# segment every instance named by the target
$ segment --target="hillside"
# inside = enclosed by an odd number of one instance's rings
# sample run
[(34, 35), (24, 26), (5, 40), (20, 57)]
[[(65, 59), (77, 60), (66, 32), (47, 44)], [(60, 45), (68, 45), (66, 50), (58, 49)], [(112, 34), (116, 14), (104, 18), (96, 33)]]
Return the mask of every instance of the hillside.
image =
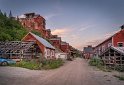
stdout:
[(18, 21), (11, 19), (7, 17), (6, 18), (6, 14), (3, 14), (1, 11), (0, 13), (0, 41), (17, 41), (22, 39), (28, 32), (27, 30), (22, 27)]

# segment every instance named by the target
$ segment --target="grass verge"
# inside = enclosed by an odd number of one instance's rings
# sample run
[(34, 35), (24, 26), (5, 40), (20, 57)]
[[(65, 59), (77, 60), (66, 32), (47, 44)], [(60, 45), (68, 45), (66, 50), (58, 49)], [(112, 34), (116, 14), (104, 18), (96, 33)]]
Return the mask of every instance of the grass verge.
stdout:
[(34, 60), (30, 61), (26, 61), (22, 60), (22, 61), (16, 63), (16, 64), (11, 65), (9, 66), (20, 67), (25, 68), (33, 70), (37, 70), (46, 69), (54, 69), (59, 67), (63, 65), (64, 61), (60, 59), (56, 59), (58, 60), (44, 60), (40, 63), (41, 62), (37, 62)]
[(97, 58), (92, 58), (91, 60), (90, 58), (89, 65), (91, 66), (95, 66), (99, 69), (105, 72), (109, 72), (113, 71), (109, 68), (105, 66), (104, 65), (101, 59)]

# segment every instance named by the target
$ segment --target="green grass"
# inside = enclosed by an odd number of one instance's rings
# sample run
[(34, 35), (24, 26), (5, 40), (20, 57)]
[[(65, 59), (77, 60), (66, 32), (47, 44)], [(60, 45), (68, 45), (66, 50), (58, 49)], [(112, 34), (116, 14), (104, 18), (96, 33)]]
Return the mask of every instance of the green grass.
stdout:
[(55, 60), (46, 60), (42, 63), (43, 65), (43, 69), (54, 69), (59, 67), (63, 65), (64, 61), (63, 63), (63, 60), (59, 59)]
[(33, 70), (37, 70), (46, 69), (54, 69), (59, 67), (63, 65), (64, 61), (63, 63), (63, 60), (59, 59), (55, 60), (45, 60), (40, 63), (41, 62), (36, 62), (35, 60), (29, 61), (23, 61), (25, 60), (15, 63), (17, 64), (15, 64), (9, 66), (20, 67), (25, 68)]
[(18, 62), (14, 65), (10, 65), (12, 66), (25, 68), (33, 70), (40, 70), (42, 66), (42, 64), (38, 63), (37, 63), (34, 61), (21, 61), (19, 62)]
[(94, 66), (95, 66), (99, 69), (105, 72), (110, 72), (113, 71), (109, 68), (105, 66), (104, 65), (101, 59), (96, 58), (92, 58), (89, 62), (89, 65)]

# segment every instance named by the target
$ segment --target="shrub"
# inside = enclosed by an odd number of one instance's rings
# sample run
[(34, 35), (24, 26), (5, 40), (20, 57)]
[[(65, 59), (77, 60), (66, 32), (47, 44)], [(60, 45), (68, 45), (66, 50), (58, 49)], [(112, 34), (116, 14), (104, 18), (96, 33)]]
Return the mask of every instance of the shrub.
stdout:
[(115, 66), (115, 70), (119, 71), (120, 72), (124, 72), (124, 66), (121, 66), (117, 65), (119, 66)]
[(21, 67), (33, 70), (40, 70), (42, 68), (42, 64), (40, 63), (38, 63), (34, 61), (21, 61), (19, 62), (14, 65), (11, 66)]
[(12, 66), (13, 66), (25, 68), (33, 70), (39, 70), (43, 68), (44, 69), (54, 69), (59, 67), (63, 65), (64, 61), (63, 63), (63, 60), (59, 59), (55, 60), (48, 60), (44, 59), (44, 60), (41, 61), (43, 62), (38, 62), (34, 60), (28, 61), (24, 61), (24, 60), (17, 63), (13, 65), (9, 65)]
[(63, 65), (64, 61), (63, 63), (63, 60), (59, 59), (55, 60), (45, 60), (42, 62), (44, 70), (45, 69), (54, 69), (59, 67)]
[(96, 58), (92, 58), (89, 62), (89, 63), (91, 66), (95, 66), (100, 67), (98, 66), (103, 66), (103, 63), (101, 59)]

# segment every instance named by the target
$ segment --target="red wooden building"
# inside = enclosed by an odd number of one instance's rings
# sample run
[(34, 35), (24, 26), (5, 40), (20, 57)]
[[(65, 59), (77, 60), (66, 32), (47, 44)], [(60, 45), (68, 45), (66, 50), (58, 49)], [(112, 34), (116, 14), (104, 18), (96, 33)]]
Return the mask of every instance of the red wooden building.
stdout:
[(38, 46), (40, 49), (40, 54), (41, 56), (46, 58), (47, 59), (51, 59), (55, 58), (55, 48), (47, 41), (41, 37), (38, 36), (30, 32), (21, 40), (24, 41), (29, 41), (27, 42), (31, 41), (35, 42)]
[(124, 47), (124, 30), (122, 27), (121, 30), (116, 33), (101, 43), (97, 45), (94, 49), (95, 54), (98, 55), (99, 55), (103, 52), (109, 47), (111, 46), (116, 47)]

